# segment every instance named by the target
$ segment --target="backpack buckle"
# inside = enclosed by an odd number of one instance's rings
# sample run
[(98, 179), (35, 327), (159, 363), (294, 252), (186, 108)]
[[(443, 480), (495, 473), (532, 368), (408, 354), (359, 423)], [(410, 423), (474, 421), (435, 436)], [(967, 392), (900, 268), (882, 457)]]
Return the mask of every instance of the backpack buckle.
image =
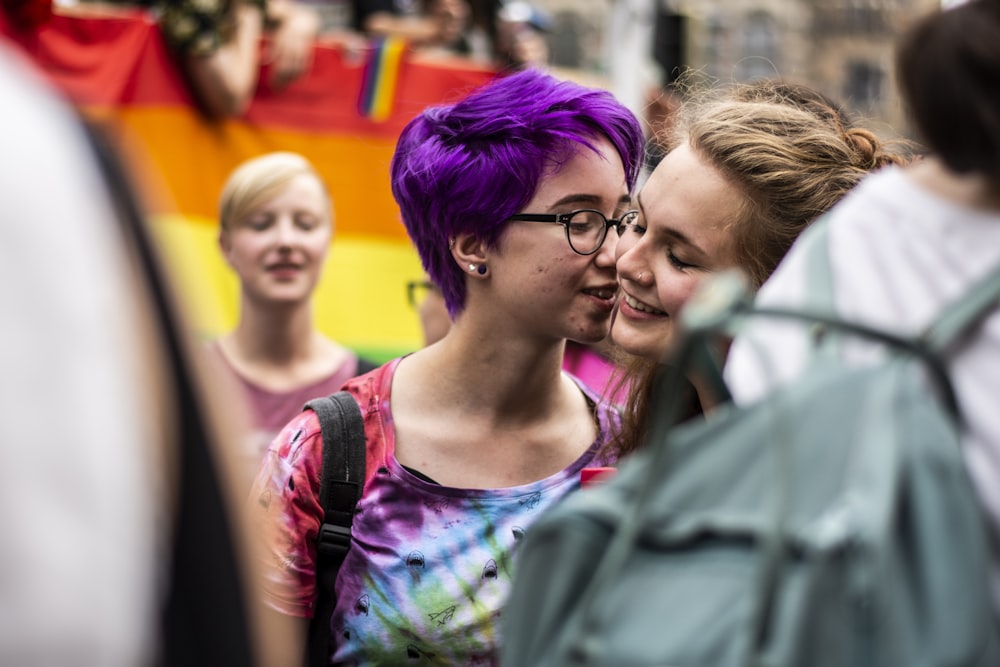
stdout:
[(318, 554), (335, 556), (346, 553), (349, 549), (351, 540), (351, 528), (325, 522), (320, 527), (318, 537), (317, 550)]

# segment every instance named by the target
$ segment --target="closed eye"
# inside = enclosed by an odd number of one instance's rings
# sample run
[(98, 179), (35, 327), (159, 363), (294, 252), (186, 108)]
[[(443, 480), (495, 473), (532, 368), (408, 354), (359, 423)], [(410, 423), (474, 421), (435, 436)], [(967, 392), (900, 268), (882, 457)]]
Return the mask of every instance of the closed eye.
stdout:
[(319, 224), (319, 219), (310, 214), (297, 214), (294, 219), (296, 226), (305, 231), (309, 231), (316, 228)]
[(697, 268), (697, 265), (687, 263), (678, 258), (671, 249), (667, 254), (668, 260), (675, 269), (682, 270), (693, 268)]
[(246, 222), (246, 226), (255, 231), (263, 231), (269, 228), (273, 221), (273, 217), (265, 215), (263, 216), (258, 216), (251, 218)]

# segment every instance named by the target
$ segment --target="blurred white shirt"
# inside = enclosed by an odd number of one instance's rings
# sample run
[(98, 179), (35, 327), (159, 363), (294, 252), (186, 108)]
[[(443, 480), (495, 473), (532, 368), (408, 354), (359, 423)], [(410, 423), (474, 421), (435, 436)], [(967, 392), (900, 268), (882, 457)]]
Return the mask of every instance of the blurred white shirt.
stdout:
[[(970, 286), (1000, 264), (1000, 214), (968, 209), (925, 190), (898, 168), (888, 168), (868, 177), (831, 212), (828, 243), (837, 315), (907, 335), (915, 334), (932, 322), (945, 305), (962, 296)], [(994, 310), (969, 341), (947, 363), (960, 406), (968, 423), (963, 449), (969, 470), (995, 528), (1000, 529), (1000, 409), (996, 408), (1000, 391), (1000, 310)], [(766, 391), (795, 377), (804, 367), (809, 333), (798, 324), (766, 322), (751, 327), (733, 343), (726, 365), (726, 378), (737, 401), (745, 404), (762, 396)], [(771, 306), (801, 306), (806, 300), (809, 253), (798, 243), (758, 293), (757, 304)], [(854, 340), (842, 350), (850, 363), (863, 363), (881, 354), (881, 345)], [(1000, 554), (995, 554), (993, 595), (1000, 610)]]
[(152, 663), (157, 619), (157, 528), (154, 442), (163, 437), (154, 430), (148, 378), (140, 357), (135, 304), (118, 221), (112, 216), (99, 176), (72, 112), (0, 44), (0, 286), (0, 549), (0, 665), (53, 665), (132, 666)]

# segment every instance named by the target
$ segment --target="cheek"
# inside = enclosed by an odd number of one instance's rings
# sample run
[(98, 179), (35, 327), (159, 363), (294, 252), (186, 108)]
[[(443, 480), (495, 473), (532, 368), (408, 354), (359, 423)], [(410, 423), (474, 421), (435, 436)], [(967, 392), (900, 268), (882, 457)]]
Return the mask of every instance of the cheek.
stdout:
[(329, 250), (331, 240), (331, 236), (328, 234), (323, 234), (311, 239), (304, 246), (312, 256), (318, 260), (322, 260), (326, 255)]
[(536, 264), (533, 268), (530, 275), (530, 281), (532, 284), (532, 291), (540, 295), (546, 295), (559, 288), (554, 283), (553, 276), (559, 277), (561, 274), (554, 265), (546, 264)]
[(688, 301), (703, 277), (688, 274), (672, 269), (663, 277), (657, 275), (657, 294), (666, 310), (673, 315)]
[(516, 281), (508, 284), (508, 288), (514, 290), (526, 299), (541, 301), (562, 301), (568, 292), (575, 291), (587, 269), (587, 262), (578, 263), (571, 258), (551, 257), (544, 259), (534, 259), (523, 267), (528, 269), (526, 273), (512, 274), (508, 277)]
[(233, 266), (242, 266), (254, 261), (264, 250), (266, 244), (256, 237), (248, 235), (234, 235), (230, 240), (229, 248), (227, 256)]

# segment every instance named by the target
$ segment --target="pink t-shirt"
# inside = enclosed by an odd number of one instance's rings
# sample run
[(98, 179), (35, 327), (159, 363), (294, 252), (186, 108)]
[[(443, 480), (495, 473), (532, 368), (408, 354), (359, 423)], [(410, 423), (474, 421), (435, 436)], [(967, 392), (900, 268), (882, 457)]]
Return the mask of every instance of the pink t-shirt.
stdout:
[(244, 452), (245, 466), (253, 475), (259, 469), (263, 455), (267, 447), (285, 425), (301, 412), (305, 403), (313, 398), (329, 395), (340, 390), (344, 383), (358, 374), (358, 357), (350, 352), (342, 364), (328, 376), (308, 385), (284, 392), (271, 391), (255, 384), (238, 373), (222, 352), (218, 341), (213, 341), (209, 347), (238, 386), (242, 388), (252, 421), (252, 430)]
[(567, 342), (562, 366), (564, 370), (580, 380), (588, 387), (614, 405), (621, 405), (627, 397), (627, 385), (618, 389), (612, 396), (611, 391), (618, 379), (617, 373), (621, 370), (618, 366), (595, 351), (583, 345)]

